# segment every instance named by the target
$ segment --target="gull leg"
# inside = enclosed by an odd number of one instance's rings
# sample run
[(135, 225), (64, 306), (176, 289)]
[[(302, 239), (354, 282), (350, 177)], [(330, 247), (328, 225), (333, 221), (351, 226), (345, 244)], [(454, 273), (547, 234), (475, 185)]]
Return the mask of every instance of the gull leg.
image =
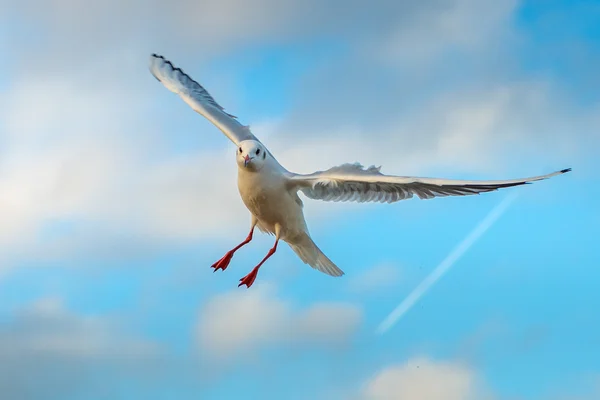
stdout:
[(276, 252), (277, 246), (279, 239), (277, 239), (274, 245), (263, 259), (249, 274), (244, 277), (240, 279), (240, 283), (238, 286), (246, 285), (248, 289), (254, 282), (257, 276), (259, 268), (263, 265), (265, 261), (269, 258)]
[(257, 276), (258, 271), (261, 266), (276, 252), (280, 236), (281, 226), (277, 223), (275, 227), (276, 233), (276, 239), (274, 244), (267, 254), (263, 259), (249, 274), (244, 277), (240, 279), (240, 283), (238, 286), (246, 285), (248, 289), (254, 282)]
[(213, 273), (220, 269), (225, 270), (228, 266), (234, 254), (237, 250), (245, 245), (251, 241), (253, 236), (253, 233), (256, 223), (253, 223), (250, 231), (246, 239), (234, 248), (226, 253), (223, 257), (212, 265), (211, 268), (215, 268), (214, 269)]

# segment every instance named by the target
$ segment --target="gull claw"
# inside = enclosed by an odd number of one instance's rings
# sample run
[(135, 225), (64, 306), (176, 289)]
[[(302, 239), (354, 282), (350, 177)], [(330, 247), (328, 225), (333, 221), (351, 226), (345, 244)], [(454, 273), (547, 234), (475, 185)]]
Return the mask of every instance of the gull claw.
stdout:
[(214, 269), (213, 273), (220, 269), (225, 270), (228, 266), (233, 256), (233, 252), (229, 251), (231, 252), (226, 253), (221, 259), (216, 262), (210, 267)]
[(257, 276), (258, 271), (258, 267), (255, 267), (249, 274), (242, 278), (240, 280), (238, 287), (242, 287), (241, 286), (246, 284), (247, 288), (250, 288), (254, 282)]

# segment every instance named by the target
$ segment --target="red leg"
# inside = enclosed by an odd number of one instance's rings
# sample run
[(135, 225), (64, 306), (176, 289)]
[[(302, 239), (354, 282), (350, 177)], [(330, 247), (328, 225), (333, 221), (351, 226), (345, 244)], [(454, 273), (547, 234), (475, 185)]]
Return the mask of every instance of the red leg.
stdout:
[(253, 236), (254, 226), (253, 226), (250, 231), (247, 237), (244, 241), (234, 248), (226, 253), (223, 257), (212, 265), (211, 268), (215, 268), (214, 269), (213, 273), (220, 269), (225, 270), (228, 266), (234, 254), (237, 250), (245, 245), (251, 241)]
[(276, 251), (279, 239), (277, 239), (274, 245), (263, 259), (249, 274), (244, 277), (240, 279), (240, 283), (238, 286), (246, 285), (248, 289), (254, 282), (257, 276), (259, 268), (263, 265), (265, 261), (273, 255)]

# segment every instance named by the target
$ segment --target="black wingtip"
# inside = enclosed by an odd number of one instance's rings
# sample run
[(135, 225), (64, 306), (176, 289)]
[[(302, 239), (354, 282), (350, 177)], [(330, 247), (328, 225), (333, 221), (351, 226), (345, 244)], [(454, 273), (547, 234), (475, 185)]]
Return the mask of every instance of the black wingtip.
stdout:
[(572, 168), (568, 168), (561, 170), (560, 173), (566, 173), (572, 171)]

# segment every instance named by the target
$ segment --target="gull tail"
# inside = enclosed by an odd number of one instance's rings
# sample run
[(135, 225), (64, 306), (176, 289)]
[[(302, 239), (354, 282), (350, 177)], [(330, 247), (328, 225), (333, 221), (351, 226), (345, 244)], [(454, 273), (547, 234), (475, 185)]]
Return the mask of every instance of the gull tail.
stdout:
[(309, 265), (313, 268), (331, 276), (338, 277), (344, 275), (344, 272), (331, 261), (317, 246), (307, 233), (306, 233), (301, 236), (294, 239), (293, 243), (288, 243), (291, 248), (299, 257), (304, 263)]

